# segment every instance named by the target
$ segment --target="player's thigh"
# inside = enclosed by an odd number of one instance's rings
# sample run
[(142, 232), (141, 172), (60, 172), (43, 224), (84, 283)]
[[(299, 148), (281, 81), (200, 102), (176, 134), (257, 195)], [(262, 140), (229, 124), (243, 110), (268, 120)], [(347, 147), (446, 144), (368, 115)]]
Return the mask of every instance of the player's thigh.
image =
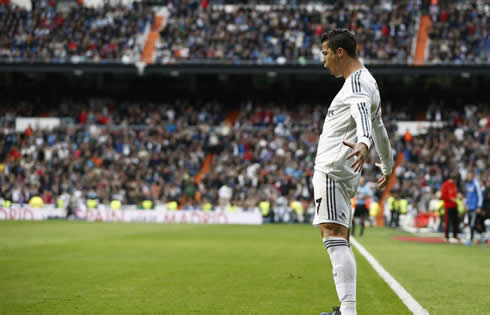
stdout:
[(352, 216), (352, 210), (349, 197), (347, 197), (345, 183), (335, 180), (324, 173), (316, 171), (313, 177), (313, 182), (315, 205), (315, 217), (313, 223), (315, 226), (324, 223), (332, 223), (339, 224), (348, 228), (350, 227)]

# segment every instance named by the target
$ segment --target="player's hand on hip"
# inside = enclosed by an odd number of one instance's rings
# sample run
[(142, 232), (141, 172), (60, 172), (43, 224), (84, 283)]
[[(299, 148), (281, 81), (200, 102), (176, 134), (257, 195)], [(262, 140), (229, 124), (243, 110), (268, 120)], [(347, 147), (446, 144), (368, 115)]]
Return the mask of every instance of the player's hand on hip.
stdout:
[(361, 171), (367, 156), (368, 152), (368, 148), (365, 144), (361, 142), (354, 144), (343, 140), (343, 144), (349, 147), (354, 150), (345, 158), (348, 160), (353, 157), (355, 156), (357, 158), (351, 166), (354, 170), (355, 172), (359, 172)]
[[(377, 181), (377, 190), (381, 190), (385, 188), (388, 183), (388, 182), (390, 178), (391, 174), (389, 175), (382, 175)], [(375, 163), (375, 166), (381, 170), (381, 163)]]

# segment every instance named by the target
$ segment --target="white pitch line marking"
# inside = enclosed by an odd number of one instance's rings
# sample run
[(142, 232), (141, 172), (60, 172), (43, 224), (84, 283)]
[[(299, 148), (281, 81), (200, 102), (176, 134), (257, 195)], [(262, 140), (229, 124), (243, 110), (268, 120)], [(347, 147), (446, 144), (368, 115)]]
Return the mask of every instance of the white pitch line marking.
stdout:
[(400, 283), (389, 273), (385, 269), (354, 237), (350, 237), (350, 241), (380, 276), (392, 289), (413, 314), (418, 315), (427, 315), (430, 313), (420, 305), (410, 294), (406, 289), (402, 287)]

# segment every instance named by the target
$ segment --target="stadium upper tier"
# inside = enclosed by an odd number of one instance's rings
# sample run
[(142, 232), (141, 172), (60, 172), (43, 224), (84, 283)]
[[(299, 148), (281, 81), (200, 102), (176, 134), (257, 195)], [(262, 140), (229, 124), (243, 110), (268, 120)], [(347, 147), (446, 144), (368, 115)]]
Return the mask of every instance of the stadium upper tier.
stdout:
[(160, 63), (183, 62), (208, 62), (224, 60), (230, 63), (249, 62), (264, 64), (273, 64), (321, 62), (320, 37), (326, 30), (336, 28), (349, 28), (355, 32), (358, 40), (359, 55), (367, 62), (402, 63), (409, 63), (412, 43), (415, 33), (415, 12), (405, 5), (385, 7), (369, 7), (363, 4), (340, 7), (326, 5), (286, 6), (282, 5), (232, 6), (210, 6), (204, 10), (193, 5), (193, 0), (175, 2), (175, 6), (171, 6), (167, 26), (162, 30), (161, 42), (158, 48), (156, 61)]
[(143, 33), (147, 25), (151, 25), (154, 15), (151, 8), (135, 10), (131, 7), (106, 5), (98, 8), (91, 8), (80, 6), (63, 9), (58, 8), (55, 1), (42, 6), (33, 7), (31, 11), (9, 4), (0, 4), (0, 60), (15, 62), (25, 61), (32, 62), (65, 63), (70, 62), (74, 63), (83, 62), (121, 62), (126, 63), (135, 62), (139, 60), (144, 43)]
[[(88, 8), (81, 6), (60, 9), (55, 2), (46, 2), (45, 6), (39, 5), (28, 11), (11, 4), (0, 3), (0, 61), (17, 62), (77, 63), (82, 62), (95, 62), (134, 63), (142, 59), (143, 49), (149, 50), (149, 60), (158, 64), (193, 63), (258, 64), (298, 64), (317, 63), (321, 62), (320, 39), (322, 33), (333, 28), (347, 28), (355, 32), (358, 42), (358, 52), (364, 63), (409, 64), (413, 63), (422, 11), (417, 1), (398, 2), (394, 1), (311, 1), (275, 1), (253, 5), (230, 4), (226, 1), (213, 2), (192, 0), (168, 1), (163, 11), (139, 5), (133, 7), (105, 5), (99, 8)], [(425, 58), (427, 63), (489, 63), (490, 43), (488, 32), (490, 6), (486, 4), (476, 5), (462, 3), (445, 8), (432, 7), (430, 13), (432, 24), (429, 29), (429, 52)], [(165, 12), (159, 20), (160, 29), (155, 29), (155, 12)], [(151, 30), (160, 33), (160, 38), (149, 36)]]
[(453, 63), (457, 64), (468, 63), (490, 63), (490, 3), (486, 1), (487, 5), (479, 7), (475, 5), (457, 6), (453, 4), (448, 7), (441, 10), (434, 10), (432, 13), (432, 27), (429, 34), (430, 38), (428, 61), (431, 63)]

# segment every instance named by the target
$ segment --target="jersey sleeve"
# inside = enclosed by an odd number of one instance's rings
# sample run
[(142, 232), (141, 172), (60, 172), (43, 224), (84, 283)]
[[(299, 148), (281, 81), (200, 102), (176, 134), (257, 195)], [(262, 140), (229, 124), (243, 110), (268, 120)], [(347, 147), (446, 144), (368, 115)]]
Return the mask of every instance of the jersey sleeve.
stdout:
[(391, 174), (393, 169), (394, 163), (391, 145), (389, 140), (388, 135), (381, 116), (381, 108), (378, 108), (374, 116), (373, 121), (373, 128), (372, 126), (373, 134), (373, 139), (375, 144), (376, 150), (380, 158), (381, 164), (381, 170), (383, 175), (387, 175)]
[(350, 107), (351, 115), (355, 121), (356, 125), (357, 142), (361, 142), (365, 144), (369, 150), (371, 148), (372, 140), (372, 130), (371, 111), (370, 112), (371, 105), (371, 101), (369, 95), (365, 92), (362, 92), (350, 95), (349, 95), (346, 100)]
[(351, 78), (352, 93), (348, 96), (346, 100), (350, 107), (351, 114), (356, 123), (357, 142), (362, 142), (370, 149), (373, 141), (381, 161), (381, 170), (384, 176), (391, 174), (394, 163), (392, 153), (391, 145), (381, 115), (381, 109), (379, 104), (375, 110), (375, 113), (371, 113), (372, 103), (371, 94), (376, 88), (365, 81), (359, 79), (359, 76)]

